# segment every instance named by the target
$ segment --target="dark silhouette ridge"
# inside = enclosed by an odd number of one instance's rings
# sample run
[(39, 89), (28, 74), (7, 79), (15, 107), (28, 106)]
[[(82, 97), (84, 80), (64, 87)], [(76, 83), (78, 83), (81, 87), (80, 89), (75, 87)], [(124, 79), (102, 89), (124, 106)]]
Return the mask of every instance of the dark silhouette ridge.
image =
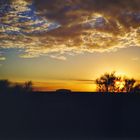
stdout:
[[(102, 92), (71, 92), (70, 90), (64, 89), (57, 90), (56, 92), (34, 92), (32, 82), (26, 82), (22, 85), (18, 84), (13, 84), (7, 80), (1, 80), (0, 83), (0, 139), (4, 139), (35, 140), (54, 139), (58, 140), (67, 139), (102, 139), (106, 138), (115, 139), (140, 138), (140, 111), (139, 113), (140, 105), (140, 86), (139, 84), (135, 85), (135, 81), (132, 79), (128, 79), (126, 83), (126, 80), (124, 86), (125, 91), (127, 86), (127, 92), (121, 91), (123, 92), (112, 92), (117, 88), (115, 87), (114, 74), (110, 75), (106, 75), (107, 79), (109, 78), (111, 80), (105, 80), (104, 87)], [(104, 92), (107, 90), (109, 92)], [(118, 80), (120, 80), (117, 76)]]
[(99, 93), (88, 93), (72, 92), (71, 94), (63, 93), (63, 94), (55, 92), (29, 92), (31, 93), (17, 94), (0, 94), (0, 139), (27, 139), (31, 140), (58, 139), (93, 139), (100, 138), (120, 139), (135, 138), (140, 139), (140, 134), (139, 132), (140, 128), (140, 114), (139, 110), (140, 106), (140, 94), (121, 94)]
[(72, 91), (68, 89), (59, 89), (55, 91), (58, 93), (71, 93)]

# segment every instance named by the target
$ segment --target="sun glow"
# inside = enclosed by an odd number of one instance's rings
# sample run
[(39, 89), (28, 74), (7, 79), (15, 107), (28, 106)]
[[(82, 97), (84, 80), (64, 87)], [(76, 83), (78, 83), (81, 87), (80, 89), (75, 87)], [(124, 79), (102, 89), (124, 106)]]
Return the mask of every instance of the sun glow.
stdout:
[(120, 91), (121, 90), (125, 87), (125, 81), (116, 81), (115, 84), (116, 88)]
[(129, 75), (125, 72), (123, 71), (122, 71), (116, 71), (116, 75), (119, 76)]

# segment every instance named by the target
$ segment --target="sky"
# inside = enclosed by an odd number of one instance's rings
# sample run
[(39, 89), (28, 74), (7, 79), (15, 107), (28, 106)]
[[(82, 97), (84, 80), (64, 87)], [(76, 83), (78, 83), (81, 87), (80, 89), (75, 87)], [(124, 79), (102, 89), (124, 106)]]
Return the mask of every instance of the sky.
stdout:
[(11, 81), (16, 82), (33, 81), (36, 90), (54, 90), (63, 88), (70, 89), (73, 91), (95, 91), (96, 89), (95, 80), (100, 76), (106, 72), (116, 71), (116, 74), (123, 75), (140, 80), (140, 56), (139, 58), (140, 50), (140, 0), (62, 0), (0, 0), (0, 79), (8, 79)]

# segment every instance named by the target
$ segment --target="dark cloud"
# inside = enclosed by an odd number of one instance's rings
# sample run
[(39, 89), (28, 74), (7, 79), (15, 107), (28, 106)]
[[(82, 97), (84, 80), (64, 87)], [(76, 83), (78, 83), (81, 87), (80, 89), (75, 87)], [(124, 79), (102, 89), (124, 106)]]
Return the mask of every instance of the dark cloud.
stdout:
[(38, 10), (46, 10), (45, 16), (50, 19), (59, 21), (60, 22), (63, 24), (70, 23), (68, 22), (73, 22), (73, 20), (79, 20), (80, 18), (80, 16), (89, 16), (93, 13), (96, 12), (108, 17), (109, 17), (111, 21), (113, 17), (114, 20), (118, 20), (121, 23), (126, 26), (132, 26), (131, 23), (131, 22), (138, 26), (140, 22), (139, 13), (140, 15), (140, 0), (35, 0), (35, 3)]
[[(132, 46), (136, 46), (140, 47), (140, 0), (19, 0), (0, 0), (0, 48), (13, 48), (24, 49), (25, 54), (22, 54), (22, 57), (36, 57), (41, 55), (48, 54), (53, 58), (65, 59), (63, 56), (64, 53), (78, 53), (87, 51), (89, 52), (100, 51), (100, 52), (113, 50), (117, 48), (122, 48)], [(55, 55), (51, 53), (53, 53), (58, 53)]]
[[(48, 20), (56, 21), (62, 25), (62, 28), (55, 32), (49, 34), (57, 35), (68, 38), (72, 36), (84, 34), (86, 31), (91, 30), (95, 30), (95, 29), (101, 32), (106, 32), (115, 34), (123, 34), (123, 32), (129, 32), (133, 28), (138, 28), (140, 24), (140, 0), (35, 0), (35, 5), (41, 16), (45, 16)], [(96, 20), (92, 19), (96, 18)], [(99, 22), (99, 18), (101, 19)]]
[[(37, 8), (40, 12), (40, 14), (50, 20), (59, 22), (62, 26), (60, 29), (50, 32), (50, 35), (57, 36), (67, 39), (68, 38), (70, 39), (76, 37), (74, 38), (79, 38), (80, 41), (81, 37), (87, 38), (86, 39), (86, 41), (93, 37), (93, 42), (89, 41), (86, 45), (91, 46), (94, 48), (105, 48), (107, 44), (109, 48), (113, 45), (118, 43), (118, 44), (123, 46), (123, 42), (126, 40), (120, 39), (123, 34), (124, 37), (124, 33), (130, 39), (131, 34), (133, 34), (132, 28), (138, 30), (139, 30), (140, 22), (140, 0), (35, 0), (35, 3)], [(103, 42), (104, 46), (100, 45), (100, 43), (95, 41), (98, 39), (100, 42), (103, 38), (104, 44)], [(106, 34), (110, 33), (109, 37), (106, 38), (105, 35)], [(118, 37), (114, 37), (114, 35), (118, 35)], [(118, 41), (123, 40), (121, 43)], [(102, 35), (100, 33), (104, 34), (104, 36)], [(129, 44), (133, 44), (135, 43), (131, 43)], [(107, 40), (109, 39), (110, 41)]]

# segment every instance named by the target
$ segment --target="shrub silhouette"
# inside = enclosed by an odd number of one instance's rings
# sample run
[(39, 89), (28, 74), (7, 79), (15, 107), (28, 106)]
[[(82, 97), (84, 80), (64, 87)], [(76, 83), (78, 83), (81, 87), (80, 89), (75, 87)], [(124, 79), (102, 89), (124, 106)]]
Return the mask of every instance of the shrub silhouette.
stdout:
[(133, 92), (136, 93), (140, 93), (140, 84), (138, 84), (133, 88)]
[(0, 80), (0, 93), (12, 92), (15, 93), (21, 93), (26, 92), (24, 93), (28, 92), (32, 92), (33, 90), (33, 86), (31, 85), (33, 85), (31, 81), (25, 82), (22, 86), (22, 84), (15, 83), (17, 84), (12, 84), (10, 81), (6, 80)]
[(24, 92), (23, 87), (23, 86), (19, 84), (15, 84), (12, 88), (12, 92), (16, 93), (20, 93)]
[[(132, 79), (120, 77), (121, 76), (116, 76), (115, 72), (111, 72), (113, 73), (106, 73), (100, 77), (101, 78), (96, 79), (97, 91), (100, 92), (126, 92), (130, 93), (131, 92), (135, 92), (140, 93), (140, 84), (136, 84), (136, 80), (132, 78)], [(119, 87), (115, 84), (118, 82), (123, 83), (122, 87)]]
[(134, 79), (125, 79), (124, 91), (127, 92), (133, 92), (133, 90), (135, 87), (134, 86), (136, 82), (136, 80)]
[(32, 92), (33, 90), (33, 83), (30, 81), (26, 82), (25, 81), (24, 87), (23, 87), (26, 92)]
[(9, 90), (10, 86), (10, 82), (7, 80), (0, 80), (0, 91), (3, 92)]
[(116, 72), (111, 72), (113, 73), (106, 73), (100, 77), (101, 78), (96, 79), (97, 89), (99, 92), (115, 92), (116, 88), (115, 85), (115, 81), (119, 79), (120, 78), (116, 76), (115, 73)]

